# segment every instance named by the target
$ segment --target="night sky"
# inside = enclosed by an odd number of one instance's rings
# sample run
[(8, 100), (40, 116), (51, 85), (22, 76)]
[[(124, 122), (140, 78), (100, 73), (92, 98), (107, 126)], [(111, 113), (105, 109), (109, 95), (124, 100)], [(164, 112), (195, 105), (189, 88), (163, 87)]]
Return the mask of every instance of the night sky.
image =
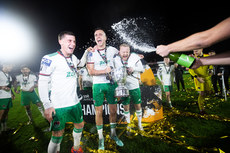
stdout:
[[(46, 54), (56, 51), (59, 47), (57, 40), (57, 36), (60, 31), (67, 30), (73, 31), (76, 35), (77, 43), (77, 47), (74, 54), (79, 58), (81, 57), (84, 51), (89, 45), (93, 45), (93, 30), (98, 27), (102, 27), (106, 30), (111, 31), (111, 26), (112, 24), (120, 21), (125, 18), (136, 18), (145, 17), (152, 22), (154, 34), (151, 39), (153, 39), (154, 46), (162, 44), (167, 44), (176, 41), (196, 32), (202, 31), (210, 28), (229, 16), (230, 14), (229, 4), (207, 3), (200, 4), (200, 3), (193, 1), (187, 1), (175, 4), (174, 2), (167, 3), (167, 1), (122, 0), (110, 1), (112, 0), (86, 1), (88, 0), (80, 1), (76, 1), (65, 0), (61, 1), (33, 0), (30, 1), (26, 0), (7, 0), (4, 2), (0, 2), (0, 7), (12, 10), (26, 17), (30, 21), (37, 31), (39, 35), (41, 51), (31, 65), (32, 70), (38, 72), (41, 58)], [(206, 49), (207, 50), (213, 49), (219, 52), (225, 51), (230, 49), (230, 41), (228, 40)], [(148, 61), (162, 60), (163, 59), (154, 53), (145, 54), (145, 59)]]

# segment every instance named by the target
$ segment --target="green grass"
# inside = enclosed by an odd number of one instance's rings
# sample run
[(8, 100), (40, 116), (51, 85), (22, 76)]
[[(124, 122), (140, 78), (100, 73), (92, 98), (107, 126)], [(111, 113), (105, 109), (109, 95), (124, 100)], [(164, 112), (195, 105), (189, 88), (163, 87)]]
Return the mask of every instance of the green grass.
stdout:
[[(187, 92), (180, 92), (176, 91), (176, 86), (174, 86), (174, 91), (171, 97), (173, 105), (175, 109), (164, 107), (164, 119), (155, 123), (145, 125), (145, 132), (142, 137), (138, 132), (128, 137), (125, 132), (125, 125), (117, 125), (117, 133), (125, 144), (124, 147), (117, 147), (114, 142), (109, 139), (110, 128), (106, 124), (104, 127), (104, 134), (106, 138), (105, 144), (106, 152), (119, 152), (124, 153), (128, 152), (133, 153), (148, 153), (152, 152), (161, 153), (177, 153), (181, 152), (185, 153), (196, 152), (219, 152), (219, 148), (225, 152), (229, 152), (230, 150), (229, 143), (230, 145), (230, 99), (226, 102), (222, 99), (211, 96), (206, 99), (206, 106), (208, 115), (202, 116), (198, 114), (197, 97), (198, 95), (193, 86), (193, 81), (188, 73), (184, 75)], [(45, 119), (41, 115), (36, 106), (32, 104), (32, 113), (34, 120), (34, 124), (30, 125), (26, 125), (28, 119), (24, 109), (20, 104), (20, 98), (19, 94), (13, 102), (13, 108), (9, 111), (8, 127), (13, 129), (13, 130), (0, 134), (0, 152), (13, 153), (43, 153), (47, 152), (47, 147), (50, 140), (51, 132), (43, 132), (49, 125)], [(95, 124), (86, 123), (84, 130), (82, 141), (83, 141), (85, 152), (96, 152), (97, 150), (98, 138)], [(70, 152), (73, 143), (72, 136), (72, 125), (67, 125), (61, 147), (61, 153)], [(165, 100), (164, 92), (163, 94), (163, 100)]]

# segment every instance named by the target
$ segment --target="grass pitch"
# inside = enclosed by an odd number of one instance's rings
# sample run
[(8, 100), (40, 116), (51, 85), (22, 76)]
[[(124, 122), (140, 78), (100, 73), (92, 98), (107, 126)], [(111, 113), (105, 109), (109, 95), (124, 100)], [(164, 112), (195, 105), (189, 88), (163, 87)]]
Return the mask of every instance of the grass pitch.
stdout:
[[(117, 133), (125, 144), (124, 147), (117, 147), (114, 142), (109, 139), (110, 128), (108, 125), (104, 125), (105, 145), (106, 152), (135, 153), (177, 153), (181, 152), (185, 153), (196, 152), (211, 152), (215, 153), (220, 152), (230, 152), (229, 143), (230, 145), (230, 100), (226, 101), (222, 98), (215, 97), (211, 95), (206, 99), (206, 108), (208, 115), (199, 115), (197, 100), (198, 95), (194, 88), (193, 81), (188, 73), (184, 75), (186, 91), (176, 91), (176, 87), (174, 84), (174, 90), (171, 97), (174, 109), (164, 107), (164, 119), (151, 124), (144, 124), (145, 131), (142, 135), (137, 131), (135, 126), (132, 135), (127, 137), (125, 130), (125, 125), (118, 124), (117, 129)], [(17, 95), (15, 100), (13, 102), (13, 108), (10, 110), (8, 120), (8, 126), (11, 130), (4, 132), (0, 135), (0, 153), (46, 153), (48, 144), (51, 136), (51, 132), (44, 132), (49, 126), (48, 122), (43, 118), (35, 105), (31, 105), (32, 115), (35, 122), (31, 125), (27, 125), (28, 119), (24, 107), (20, 105), (20, 95)], [(85, 152), (97, 152), (98, 142), (98, 138), (95, 124), (86, 123), (84, 129), (82, 141)], [(65, 153), (69, 152), (73, 144), (72, 135), (73, 126), (69, 123), (66, 128), (61, 146), (61, 153)], [(163, 94), (163, 100), (165, 99), (164, 92)]]

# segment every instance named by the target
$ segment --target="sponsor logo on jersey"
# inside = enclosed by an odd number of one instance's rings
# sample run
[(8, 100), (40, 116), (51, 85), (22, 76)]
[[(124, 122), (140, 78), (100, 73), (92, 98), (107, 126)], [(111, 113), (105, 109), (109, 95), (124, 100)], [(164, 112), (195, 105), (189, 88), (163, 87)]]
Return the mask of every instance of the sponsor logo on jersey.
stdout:
[(71, 77), (75, 76), (76, 73), (74, 72), (67, 72), (66, 78), (67, 77)]
[(50, 66), (52, 62), (52, 60), (45, 58), (43, 58), (41, 64), (46, 66)]

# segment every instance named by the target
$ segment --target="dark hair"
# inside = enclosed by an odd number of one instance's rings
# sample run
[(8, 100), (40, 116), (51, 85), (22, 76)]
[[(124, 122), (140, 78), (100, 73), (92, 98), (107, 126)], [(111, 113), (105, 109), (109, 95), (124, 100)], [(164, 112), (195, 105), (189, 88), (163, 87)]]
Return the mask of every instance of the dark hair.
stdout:
[(61, 32), (60, 32), (58, 36), (58, 40), (60, 40), (66, 35), (70, 35), (75, 36), (75, 34), (73, 32), (69, 31), (63, 31)]
[(104, 29), (100, 27), (98, 27), (94, 29), (94, 31), (93, 36), (97, 30), (102, 30), (105, 34), (106, 38), (107, 37), (106, 33)]
[(97, 30), (101, 30), (104, 31), (105, 34), (105, 29), (101, 28), (102, 27), (98, 27), (94, 29), (94, 34)]
[(26, 68), (30, 69), (31, 68), (27, 65), (21, 65), (20, 67), (21, 69)]

